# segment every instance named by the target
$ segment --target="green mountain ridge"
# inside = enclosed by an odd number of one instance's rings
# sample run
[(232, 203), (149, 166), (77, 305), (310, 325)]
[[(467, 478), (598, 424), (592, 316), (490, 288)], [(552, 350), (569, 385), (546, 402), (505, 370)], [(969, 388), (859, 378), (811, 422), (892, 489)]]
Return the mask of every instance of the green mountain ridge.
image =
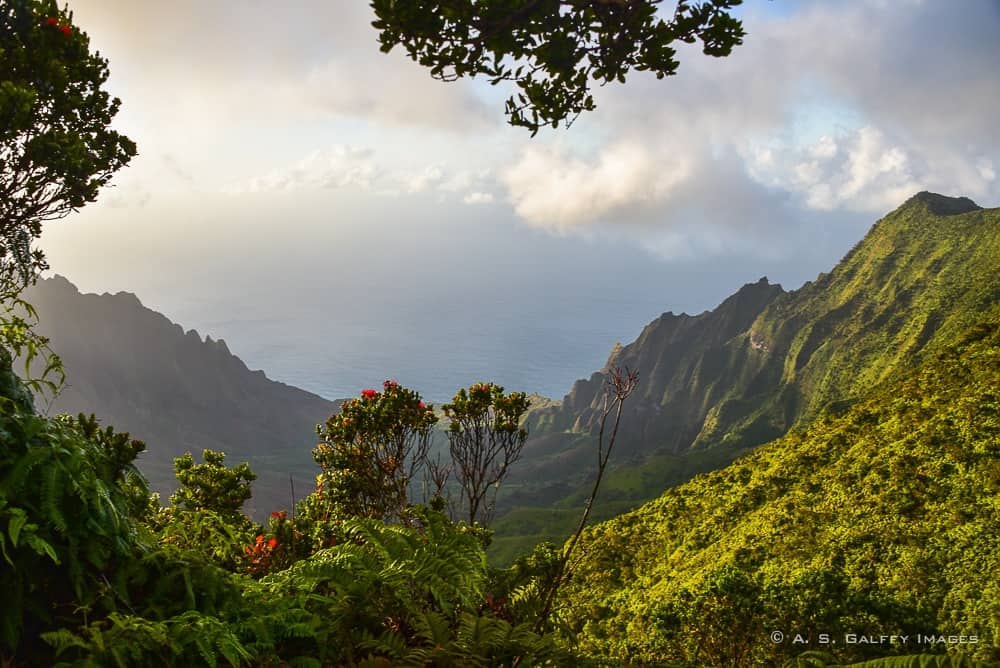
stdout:
[[(622, 435), (592, 520), (607, 520), (586, 530), (556, 609), (558, 633), (586, 665), (707, 666), (835, 665), (878, 657), (948, 653), (956, 661), (1000, 661), (1000, 266), (1000, 209), (984, 210), (968, 199), (920, 193), (880, 220), (831, 272), (789, 293), (763, 279), (744, 286), (717, 308), (695, 316), (663, 314), (631, 344), (614, 348), (606, 366), (559, 402), (546, 401), (526, 418), (535, 435), (526, 448), (518, 475), (506, 484), (491, 559), (501, 563), (543, 539), (566, 536), (578, 516), (591, 463), (601, 384), (612, 365), (637, 368), (644, 380), (629, 402)], [(83, 295), (59, 277), (41, 283), (24, 296), (40, 310), (41, 327), (65, 359), (70, 385), (49, 411), (90, 412), (148, 441), (155, 466), (142, 466), (152, 479), (170, 474), (167, 443), (228, 450), (233, 463), (247, 458), (263, 477), (254, 487), (255, 513), (285, 506), (289, 466), (312, 478), (311, 426), (337, 409), (336, 405), (251, 371), (220, 342), (204, 340), (143, 306), (134, 295)], [(523, 603), (536, 581), (486, 599), (490, 609)], [(545, 546), (510, 572), (537, 558), (536, 568), (554, 553)], [(915, 639), (857, 643), (857, 637)], [(807, 649), (826, 657), (801, 657)]]
[[(756, 445), (784, 432), (801, 418), (809, 419), (824, 404), (852, 396), (961, 329), (978, 312), (1000, 298), (1000, 270), (993, 258), (1000, 256), (1000, 210), (983, 210), (970, 200), (921, 192), (878, 222), (832, 271), (790, 293), (764, 279), (743, 288), (715, 309), (696, 316), (665, 314), (649, 325), (635, 341), (621, 349), (609, 362), (640, 370), (640, 382), (623, 425), (623, 439), (657, 440), (656, 448), (673, 452), (737, 442)], [(578, 381), (559, 407), (534, 413), (529, 424), (537, 438), (557, 432), (592, 433), (596, 430), (605, 372), (596, 372), (589, 380)], [(844, 356), (856, 357), (860, 345), (869, 366), (843, 364)], [(978, 272), (981, 285), (967, 283)]]
[[(639, 338), (618, 350), (609, 362), (640, 371), (640, 384), (626, 405), (613, 470), (601, 498), (602, 520), (634, 507), (698, 473), (724, 466), (745, 452), (810, 421), (829, 405), (850, 405), (877, 384), (920, 363), (969, 326), (1000, 299), (1000, 209), (983, 209), (970, 200), (923, 192), (877, 222), (865, 237), (829, 272), (789, 293), (763, 279), (743, 288), (712, 311), (695, 316), (665, 314), (645, 328)], [(572, 521), (554, 517), (552, 508), (579, 508), (593, 465), (605, 370), (577, 383), (559, 405), (533, 412), (528, 421), (533, 434), (525, 448), (526, 462), (514, 473), (507, 495), (501, 499), (496, 554), (505, 559), (541, 538), (565, 535)]]
[[(1000, 661), (1000, 307), (979, 316), (985, 321), (920, 365), (877, 387), (869, 397), (846, 410), (825, 412), (807, 428), (795, 430), (724, 469), (704, 474), (630, 513), (587, 529), (580, 549), (585, 555), (567, 590), (566, 620), (585, 651), (595, 657), (653, 665), (672, 662), (703, 666), (776, 665), (807, 649), (823, 649), (846, 661), (890, 654), (956, 651), (983, 661)], [(907, 635), (912, 641), (890, 645), (849, 643), (848, 636)], [(789, 641), (797, 634), (812, 644), (775, 643), (768, 634), (781, 629)], [(927, 637), (963, 637), (953, 642), (921, 642)], [(822, 632), (835, 642), (820, 645)]]

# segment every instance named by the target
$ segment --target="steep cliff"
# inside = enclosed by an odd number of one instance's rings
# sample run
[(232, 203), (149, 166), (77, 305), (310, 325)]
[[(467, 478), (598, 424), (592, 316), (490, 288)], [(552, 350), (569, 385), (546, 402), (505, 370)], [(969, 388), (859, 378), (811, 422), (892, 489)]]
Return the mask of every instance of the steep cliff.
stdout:
[[(775, 437), (832, 402), (847, 401), (899, 369), (916, 364), (924, 353), (958, 332), (1000, 297), (1000, 220), (999, 210), (983, 210), (967, 198), (953, 198), (922, 192), (878, 222), (858, 245), (829, 273), (789, 293), (763, 279), (740, 289), (715, 309), (696, 316), (665, 314), (647, 326), (637, 340), (615, 352), (609, 362), (639, 370), (641, 383), (629, 403), (622, 438), (634, 448), (680, 453), (695, 448), (755, 445)], [(597, 432), (606, 373), (604, 369), (576, 383), (561, 405), (533, 413), (529, 423), (537, 436), (563, 431), (584, 434)]]

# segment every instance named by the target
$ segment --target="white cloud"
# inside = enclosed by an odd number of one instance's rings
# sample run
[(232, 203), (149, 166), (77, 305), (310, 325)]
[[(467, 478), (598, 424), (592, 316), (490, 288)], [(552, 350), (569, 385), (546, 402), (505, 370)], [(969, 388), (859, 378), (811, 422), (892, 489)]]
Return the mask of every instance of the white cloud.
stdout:
[(126, 82), (129, 87), (142, 90), (141, 100), (132, 95), (131, 105), (142, 104), (142, 115), (164, 130), (176, 125), (180, 113), (189, 119), (211, 116), (223, 124), (252, 117), (274, 123), (281, 114), (288, 121), (335, 116), (460, 132), (479, 131), (502, 122), (477, 96), (469, 80), (446, 86), (432, 79), (426, 69), (408, 59), (399, 48), (388, 54), (380, 53), (373, 11), (366, 3), (318, 1), (282, 4), (241, 0), (178, 0), (168, 3), (147, 3), (128, 0), (70, 0), (70, 9), (104, 55), (111, 59), (113, 80)]
[(380, 170), (374, 161), (374, 151), (368, 148), (345, 146), (336, 146), (328, 150), (316, 150), (298, 162), (285, 168), (274, 169), (265, 174), (241, 183), (231, 184), (222, 189), (228, 194), (283, 191), (351, 188), (370, 189), (380, 175)]
[(349, 190), (365, 192), (375, 196), (393, 198), (431, 192), (438, 192), (437, 203), (460, 199), (464, 204), (472, 205), (493, 203), (495, 196), (492, 191), (496, 186), (489, 170), (481, 170), (475, 173), (466, 171), (451, 173), (442, 165), (429, 165), (416, 169), (401, 167), (386, 169), (376, 162), (374, 149), (340, 145), (327, 150), (316, 150), (297, 162), (239, 182), (228, 184), (221, 189), (224, 194), (235, 195), (250, 193), (337, 190)]
[(755, 179), (771, 188), (778, 188), (800, 196), (807, 207), (820, 210), (844, 209), (854, 211), (883, 212), (892, 209), (925, 185), (914, 177), (911, 159), (903, 148), (890, 142), (880, 130), (870, 127), (864, 127), (836, 140), (826, 137), (817, 144), (803, 148), (785, 147), (780, 153), (780, 159), (774, 159), (765, 165), (757, 160), (751, 173)]
[(493, 170), (486, 168), (481, 168), (476, 170), (460, 170), (453, 173), (442, 180), (438, 185), (438, 189), (445, 192), (453, 192), (468, 191), (474, 189), (483, 189), (494, 182), (494, 177)]
[[(767, 252), (760, 238), (774, 238), (780, 228), (794, 232), (811, 213), (829, 211), (880, 216), (923, 188), (989, 200), (1000, 198), (993, 165), (1000, 154), (1000, 132), (991, 112), (1000, 96), (1000, 81), (993, 72), (1000, 59), (1000, 42), (985, 38), (986, 25), (1000, 23), (1000, 14), (987, 3), (971, 3), (962, 13), (933, 3), (910, 7), (862, 1), (837, 5), (803, 4), (784, 17), (748, 17), (746, 43), (725, 60), (704, 58), (694, 47), (681, 50), (681, 73), (663, 82), (634, 74), (627, 85), (597, 90), (598, 111), (582, 118), (565, 139), (581, 136), (590, 157), (543, 142), (528, 147), (501, 175), (514, 211), (529, 225), (559, 232), (625, 231), (659, 254)], [(778, 215), (759, 215), (747, 205), (778, 207)], [(969, 35), (984, 35), (974, 47)]]
[(838, 201), (833, 188), (829, 183), (817, 183), (809, 187), (805, 192), (805, 202), (806, 206), (812, 209), (822, 211), (830, 211), (836, 208)]
[(469, 83), (447, 86), (432, 79), (425, 69), (396, 53), (380, 54), (373, 39), (371, 54), (359, 58), (335, 57), (307, 71), (298, 84), (297, 96), (315, 113), (344, 116), (398, 125), (425, 126), (461, 134), (472, 131), (485, 131), (502, 121), (475, 96)]
[[(968, 195), (988, 206), (1000, 199), (1000, 129), (994, 118), (1000, 96), (1000, 41), (994, 38), (1000, 12), (989, 0), (971, 0), (958, 12), (948, 3), (909, 5), (873, 0), (833, 3), (805, 2), (777, 12), (770, 7), (747, 7), (746, 42), (725, 59), (705, 58), (695, 46), (680, 48), (680, 73), (663, 81), (634, 72), (626, 85), (595, 89), (598, 107), (570, 129), (542, 133), (532, 141), (523, 130), (505, 128), (501, 101), (484, 106), (479, 87), (466, 81), (443, 85), (399, 51), (380, 54), (368, 4), (319, 0), (279, 6), (257, 0), (178, 0), (174, 3), (138, 3), (127, 0), (69, 0), (78, 20), (111, 63), (111, 90), (123, 98), (122, 129), (139, 142), (131, 198), (102, 197), (108, 206), (150, 198), (157, 207), (169, 188), (213, 191), (229, 180), (228, 192), (352, 190), (364, 192), (370, 204), (380, 195), (431, 193), (455, 205), (503, 201), (526, 225), (558, 234), (622, 235), (660, 255), (796, 252), (804, 219), (830, 211), (832, 224), (859, 212), (873, 220), (921, 188)], [(412, 199), (432, 207), (435, 196)], [(347, 142), (374, 148), (351, 150)]]
[[(858, 132), (852, 144), (848, 150), (846, 163), (839, 174), (842, 178), (839, 191), (840, 197), (847, 203), (858, 200), (864, 192), (872, 193), (877, 199), (888, 200), (875, 206), (891, 206), (900, 200), (898, 195), (893, 196), (891, 191), (901, 189), (911, 192), (919, 186), (912, 178), (907, 154), (901, 147), (888, 145), (883, 134), (874, 128), (865, 127)], [(865, 209), (871, 206), (860, 205)]]
[(822, 171), (818, 161), (814, 160), (812, 161), (799, 163), (794, 168), (794, 182), (796, 185), (807, 186), (815, 185), (822, 178)]
[(595, 159), (585, 160), (553, 147), (527, 147), (517, 162), (505, 171), (501, 177), (516, 212), (531, 225), (563, 232), (580, 225), (589, 225), (632, 213), (638, 208), (653, 207), (669, 195), (687, 176), (688, 166), (685, 161), (653, 150), (636, 141), (620, 141), (602, 150)]
[(494, 197), (492, 193), (482, 192), (471, 192), (463, 197), (463, 202), (470, 205), (491, 203), (494, 201)]
[(979, 174), (984, 181), (991, 182), (995, 180), (996, 174), (992, 161), (983, 157), (977, 162), (976, 167)]
[(808, 152), (812, 158), (820, 159), (830, 159), (836, 156), (838, 149), (836, 141), (830, 136), (825, 135), (817, 142), (809, 147)]
[(434, 185), (440, 182), (444, 177), (444, 173), (439, 165), (430, 165), (416, 173), (404, 178), (404, 188), (406, 192), (411, 193), (423, 192)]

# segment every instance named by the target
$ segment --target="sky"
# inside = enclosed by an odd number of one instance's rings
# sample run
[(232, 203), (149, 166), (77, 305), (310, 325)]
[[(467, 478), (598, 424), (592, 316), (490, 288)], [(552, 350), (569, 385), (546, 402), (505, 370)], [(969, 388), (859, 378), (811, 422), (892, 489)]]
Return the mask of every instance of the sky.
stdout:
[[(284, 313), (292, 320), (308, 308), (348, 322), (359, 313), (391, 309), (406, 323), (405, 310), (451, 315), (457, 326), (483, 331), (483, 321), (462, 322), (462, 310), (475, 301), (513, 309), (530, 302), (526, 317), (551, 319), (549, 330), (559, 332), (561, 319), (592, 302), (626, 342), (663, 310), (701, 312), (763, 275), (791, 290), (832, 267), (877, 219), (920, 190), (967, 196), (984, 206), (1000, 206), (1000, 75), (1000, 3), (993, 0), (750, 1), (739, 10), (747, 35), (731, 56), (717, 60), (684, 45), (678, 75), (661, 80), (640, 73), (596, 91), (597, 107), (568, 129), (542, 130), (536, 137), (506, 124), (502, 101), (508, 91), (471, 80), (441, 84), (399, 50), (381, 54), (370, 8), (361, 0), (175, 0), (68, 0), (76, 22), (110, 64), (109, 90), (123, 101), (114, 125), (138, 143), (139, 154), (95, 203), (45, 229), (41, 242), (53, 268), (87, 291), (135, 291), (145, 304), (205, 334), (227, 322)], [(599, 339), (591, 357), (605, 356), (607, 340)], [(239, 353), (238, 333), (230, 326), (227, 341)]]

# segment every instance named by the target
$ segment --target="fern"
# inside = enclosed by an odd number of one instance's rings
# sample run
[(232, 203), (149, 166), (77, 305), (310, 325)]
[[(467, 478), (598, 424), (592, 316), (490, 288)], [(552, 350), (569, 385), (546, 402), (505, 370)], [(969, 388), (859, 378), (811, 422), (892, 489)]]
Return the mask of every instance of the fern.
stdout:
[(343, 542), (315, 554), (261, 580), (254, 599), (296, 596), (322, 619), (329, 638), (326, 648), (333, 652), (327, 659), (337, 665), (459, 665), (463, 666), (496, 665), (500, 657), (555, 655), (550, 645), (523, 626), (515, 628), (504, 621), (478, 612), (485, 588), (486, 570), (482, 546), (476, 537), (435, 513), (424, 512), (419, 528), (385, 524), (376, 520), (357, 519), (345, 520), (342, 527)]
[(56, 665), (63, 666), (96, 665), (140, 666), (163, 665), (204, 665), (214, 667), (222, 663), (234, 667), (246, 664), (253, 657), (223, 621), (194, 611), (190, 611), (165, 621), (155, 621), (129, 615), (112, 614), (104, 621), (93, 623), (74, 633), (64, 629), (43, 634), (41, 638), (55, 649), (57, 657), (72, 655), (72, 660)]

